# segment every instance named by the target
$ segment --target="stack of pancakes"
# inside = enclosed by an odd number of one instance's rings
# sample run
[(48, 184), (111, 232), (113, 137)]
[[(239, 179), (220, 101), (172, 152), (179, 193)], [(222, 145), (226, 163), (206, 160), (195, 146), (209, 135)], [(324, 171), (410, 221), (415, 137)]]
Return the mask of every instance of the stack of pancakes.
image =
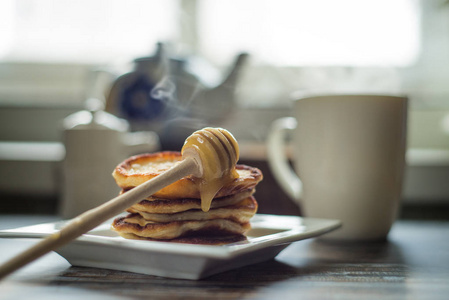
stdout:
[[(253, 196), (257, 183), (261, 181), (263, 177), (259, 169), (243, 165), (236, 166), (239, 177), (223, 187), (216, 195), (213, 200), (209, 211), (201, 211), (201, 202), (199, 188), (192, 176), (186, 176), (127, 209), (128, 215), (114, 220), (111, 228), (122, 236), (131, 239), (160, 240), (166, 241), (207, 244), (220, 244), (238, 241), (245, 238), (244, 234), (250, 229), (250, 220), (257, 211), (257, 202)], [(144, 154), (131, 157), (116, 167), (112, 175), (123, 193), (156, 176), (167, 170), (182, 159), (180, 152), (161, 152), (150, 154)]]

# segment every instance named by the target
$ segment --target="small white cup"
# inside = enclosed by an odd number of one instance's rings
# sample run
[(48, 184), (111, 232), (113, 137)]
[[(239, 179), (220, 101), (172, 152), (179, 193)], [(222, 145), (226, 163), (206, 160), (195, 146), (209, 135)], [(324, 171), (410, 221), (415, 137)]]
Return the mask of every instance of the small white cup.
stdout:
[[(385, 239), (396, 217), (399, 207), (405, 164), (407, 110), (407, 98), (399, 96), (377, 95), (324, 95), (305, 97), (294, 101), (294, 117), (288, 117), (276, 120), (273, 124), (267, 140), (269, 165), (281, 187), (298, 203), (306, 217), (340, 219), (344, 225), (339, 229), (324, 236), (324, 238), (346, 240), (380, 240)], [(292, 158), (295, 171), (290, 167), (285, 148), (287, 131), (292, 131)]]

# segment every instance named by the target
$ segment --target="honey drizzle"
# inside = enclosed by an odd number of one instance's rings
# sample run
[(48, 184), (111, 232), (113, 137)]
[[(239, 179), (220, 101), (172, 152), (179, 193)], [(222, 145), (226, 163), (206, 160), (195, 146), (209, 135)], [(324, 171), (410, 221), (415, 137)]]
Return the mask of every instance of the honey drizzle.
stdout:
[(212, 200), (220, 189), (234, 180), (239, 177), (235, 167), (239, 157), (239, 149), (238, 144), (234, 137), (227, 130), (220, 128), (212, 128), (208, 127), (197, 131), (187, 138), (181, 151), (183, 155), (190, 150), (194, 149), (200, 159), (203, 171), (201, 177), (194, 177), (194, 181), (198, 185), (201, 197), (201, 209), (206, 212), (209, 211)]

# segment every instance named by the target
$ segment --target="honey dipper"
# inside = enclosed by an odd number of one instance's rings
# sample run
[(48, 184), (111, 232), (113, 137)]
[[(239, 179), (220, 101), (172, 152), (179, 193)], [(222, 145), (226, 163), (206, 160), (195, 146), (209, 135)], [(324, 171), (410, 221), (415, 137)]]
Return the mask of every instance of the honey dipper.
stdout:
[(181, 151), (183, 159), (165, 172), (93, 209), (87, 211), (69, 221), (61, 230), (50, 235), (27, 250), (12, 258), (0, 267), (0, 280), (13, 272), (47, 253), (64, 245), (96, 227), (105, 221), (113, 217), (139, 201), (153, 194), (168, 185), (188, 175), (192, 175), (199, 186), (201, 194), (202, 210), (208, 210), (211, 202), (216, 193), (225, 185), (238, 176), (235, 168), (239, 155), (239, 148), (237, 142), (231, 133), (224, 129), (207, 127), (197, 131), (187, 138)]

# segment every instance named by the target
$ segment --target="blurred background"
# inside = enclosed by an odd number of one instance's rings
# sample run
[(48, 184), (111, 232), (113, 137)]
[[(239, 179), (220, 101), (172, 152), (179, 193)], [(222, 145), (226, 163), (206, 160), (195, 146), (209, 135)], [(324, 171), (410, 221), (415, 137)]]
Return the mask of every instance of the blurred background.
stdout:
[(131, 154), (162, 150), (180, 150), (183, 141), (192, 131), (205, 126), (221, 126), (231, 131), (239, 141), (242, 149), (241, 162), (261, 168), (266, 178), (256, 194), (262, 213), (299, 214), (301, 210), (279, 189), (266, 164), (265, 139), (272, 121), (280, 117), (290, 116), (291, 99), (305, 93), (374, 93), (405, 94), (410, 96), (408, 134), (407, 170), (403, 196), (403, 217), (449, 218), (449, 2), (442, 0), (382, 0), (372, 1), (342, 0), (297, 1), (293, 0), (79, 0), (2, 0), (0, 4), (0, 213), (35, 213), (58, 214), (66, 201), (81, 201), (91, 194), (103, 201), (117, 193), (110, 174), (116, 164)]

